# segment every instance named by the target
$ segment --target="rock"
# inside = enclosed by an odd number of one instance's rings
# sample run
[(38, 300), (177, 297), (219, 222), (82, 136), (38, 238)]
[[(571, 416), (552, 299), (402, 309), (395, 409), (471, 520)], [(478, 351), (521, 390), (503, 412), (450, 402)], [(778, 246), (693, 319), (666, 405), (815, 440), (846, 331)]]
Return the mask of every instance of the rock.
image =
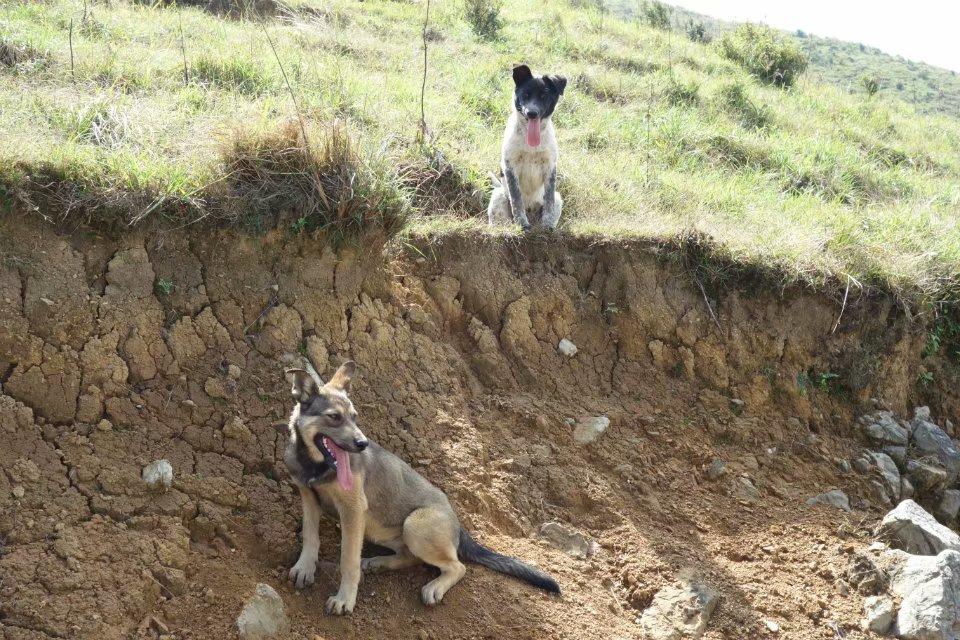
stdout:
[(928, 555), (935, 555), (946, 549), (950, 549), (960, 551), (960, 536), (941, 524), (918, 504), (909, 499), (902, 502), (885, 516), (878, 527), (877, 536), (887, 541), (893, 546), (913, 554)]
[(222, 430), (224, 437), (245, 440), (251, 440), (254, 438), (252, 432), (238, 416), (231, 416), (224, 424)]
[(173, 469), (168, 460), (161, 459), (153, 462), (144, 467), (142, 471), (142, 479), (150, 488), (156, 490), (160, 489), (165, 490), (171, 486), (173, 481)]
[(853, 460), (852, 463), (853, 468), (860, 473), (869, 473), (872, 468), (872, 461), (864, 456), (859, 456)]
[(22, 499), (25, 495), (25, 488), (21, 485), (16, 485), (11, 491), (12, 495), (17, 499)]
[(714, 481), (722, 477), (726, 472), (726, 465), (724, 461), (716, 457), (707, 467), (704, 472), (705, 476), (708, 480)]
[(947, 470), (941, 467), (938, 463), (918, 460), (909, 460), (906, 465), (906, 474), (915, 488), (920, 491), (926, 494), (937, 494), (944, 490), (949, 483), (949, 476)]
[(906, 464), (907, 454), (907, 448), (903, 446), (888, 445), (883, 447), (882, 451), (894, 460), (894, 461), (900, 469)]
[(889, 597), (883, 596), (869, 596), (864, 603), (864, 618), (861, 622), (861, 626), (863, 630), (872, 632), (883, 635), (888, 631), (893, 622), (894, 610), (894, 603)]
[(731, 493), (734, 498), (743, 502), (755, 502), (759, 500), (760, 496), (759, 491), (750, 479), (743, 476), (734, 479)]
[(534, 444), (530, 446), (530, 452), (534, 462), (542, 464), (548, 461), (552, 455), (552, 451), (549, 445), (541, 444)]
[(895, 503), (899, 501), (901, 492), (901, 477), (896, 464), (890, 456), (884, 453), (872, 452), (871, 454), (876, 465), (882, 477), (889, 495)]
[(891, 550), (886, 554), (892, 565), (890, 572), (890, 591), (901, 598), (900, 607), (896, 619), (896, 637), (908, 640), (954, 640), (960, 636), (960, 551), (946, 550), (935, 556), (910, 555), (901, 551)]
[(574, 430), (573, 435), (574, 440), (579, 444), (588, 444), (593, 442), (610, 426), (610, 420), (604, 416), (596, 417), (583, 417), (577, 420)]
[(767, 619), (764, 623), (769, 632), (775, 634), (779, 633), (780, 629), (780, 625), (776, 621)]
[(255, 594), (247, 600), (236, 622), (241, 640), (265, 640), (271, 638), (276, 638), (288, 632), (290, 626), (281, 597), (273, 588), (268, 585), (260, 583), (256, 585)]
[(850, 508), (848, 496), (842, 491), (838, 489), (835, 489), (810, 498), (806, 502), (807, 506), (820, 505), (824, 505), (834, 507), (850, 513)]
[(574, 557), (585, 558), (593, 556), (599, 548), (597, 542), (556, 522), (549, 522), (542, 525), (539, 533), (540, 537), (548, 541), (558, 548)]
[(935, 515), (940, 522), (950, 527), (955, 521), (960, 510), (960, 490), (954, 489), (949, 489), (944, 492), (935, 511)]
[(227, 370), (228, 376), (232, 379), (236, 380), (240, 378), (242, 374), (242, 370), (239, 366), (234, 364), (229, 364)]
[(907, 446), (909, 434), (907, 430), (897, 422), (890, 411), (878, 411), (861, 418), (864, 424), (864, 431), (868, 439), (879, 445), (886, 445)]
[(941, 428), (923, 417), (930, 414), (919, 411), (911, 424), (913, 428), (911, 441), (912, 447), (917, 454), (916, 458), (925, 457), (937, 460), (947, 472), (948, 478), (948, 484), (952, 484), (960, 474), (960, 453), (953, 441)]
[(901, 499), (905, 499), (912, 498), (915, 492), (914, 488), (910, 480), (906, 476), (901, 476)]
[(887, 577), (884, 571), (877, 566), (870, 554), (857, 553), (852, 556), (847, 572), (847, 581), (861, 593), (865, 595), (878, 594), (886, 589)]
[(558, 351), (563, 355), (569, 357), (575, 356), (578, 351), (577, 345), (565, 338), (559, 341), (558, 347)]
[(108, 432), (113, 430), (113, 425), (109, 420), (105, 419), (101, 419), (96, 426), (97, 430), (104, 432)]
[(684, 580), (680, 586), (665, 586), (656, 593), (650, 606), (645, 610), (640, 618), (639, 623), (645, 639), (652, 640), (677, 640), (694, 639), (702, 637), (711, 616), (719, 601), (718, 592), (708, 585), (690, 580)]

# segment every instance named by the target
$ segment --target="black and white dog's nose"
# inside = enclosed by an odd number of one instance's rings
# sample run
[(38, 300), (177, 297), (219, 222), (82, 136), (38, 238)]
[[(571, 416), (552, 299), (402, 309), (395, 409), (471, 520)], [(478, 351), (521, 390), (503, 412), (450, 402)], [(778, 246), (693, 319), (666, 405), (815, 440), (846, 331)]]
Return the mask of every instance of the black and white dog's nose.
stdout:
[(358, 451), (362, 451), (366, 449), (369, 444), (369, 440), (365, 439), (354, 439), (354, 443)]
[(527, 113), (527, 117), (531, 119), (538, 119), (539, 117), (539, 112), (536, 110), (528, 110)]

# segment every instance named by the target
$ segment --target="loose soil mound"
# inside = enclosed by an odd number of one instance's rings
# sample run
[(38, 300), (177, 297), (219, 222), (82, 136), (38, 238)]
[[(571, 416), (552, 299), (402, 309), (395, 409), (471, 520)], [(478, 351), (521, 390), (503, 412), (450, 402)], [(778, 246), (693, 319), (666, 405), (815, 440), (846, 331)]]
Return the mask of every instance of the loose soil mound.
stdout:
[[(902, 412), (926, 400), (938, 416), (956, 416), (960, 400), (943, 375), (919, 397), (915, 385), (923, 339), (887, 300), (848, 301), (838, 327), (840, 305), (803, 291), (705, 291), (682, 267), (640, 247), (594, 246), (536, 238), (511, 246), (467, 238), (418, 243), (415, 250), (339, 251), (279, 236), (254, 240), (229, 233), (142, 232), (117, 239), (59, 233), (10, 216), (0, 226), (0, 583), (0, 637), (7, 639), (157, 637), (165, 627), (175, 639), (234, 638), (234, 620), (258, 581), (277, 587), (291, 615), (293, 638), (636, 638), (637, 620), (658, 590), (688, 569), (719, 590), (721, 601), (708, 626), (707, 638), (764, 637), (774, 620), (789, 638), (869, 637), (859, 630), (862, 599), (843, 583), (850, 554), (864, 545), (883, 507), (867, 477), (841, 471), (858, 447), (853, 428), (856, 413), (880, 404)], [(565, 595), (556, 599), (476, 566), (437, 609), (421, 606), (418, 589), (432, 575), (429, 569), (365, 577), (353, 617), (324, 617), (322, 605), (336, 583), (335, 567), (328, 564), (313, 587), (298, 595), (284, 580), (298, 548), (299, 506), (280, 459), (284, 436), (274, 427), (291, 409), (281, 371), (289, 355), (308, 357), (323, 375), (349, 356), (361, 365), (354, 393), (364, 431), (446, 491), (465, 522), (487, 546), (531, 561), (557, 576)], [(599, 551), (588, 559), (573, 558), (538, 537), (539, 527), (554, 520), (599, 542)], [(151, 493), (140, 479), (142, 466), (162, 457), (172, 463), (175, 481), (167, 492)], [(575, 444), (567, 418), (608, 416), (611, 425), (593, 444)], [(849, 493), (853, 513), (805, 505), (807, 498), (836, 487)], [(323, 522), (321, 558), (336, 561), (339, 537), (333, 522)], [(704, 470), (716, 457), (726, 462), (726, 474), (710, 480)], [(572, 358), (557, 352), (564, 337), (579, 348)]]

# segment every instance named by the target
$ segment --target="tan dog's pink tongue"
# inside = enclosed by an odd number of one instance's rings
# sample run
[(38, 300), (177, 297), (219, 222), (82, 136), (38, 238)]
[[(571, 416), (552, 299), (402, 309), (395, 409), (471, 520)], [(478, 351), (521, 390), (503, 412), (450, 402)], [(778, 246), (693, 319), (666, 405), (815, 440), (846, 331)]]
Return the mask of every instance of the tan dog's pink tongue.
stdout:
[(538, 147), (541, 141), (540, 134), (540, 118), (530, 118), (528, 121), (527, 136), (526, 140), (530, 147)]
[(336, 470), (338, 484), (346, 491), (352, 491), (354, 484), (354, 480), (350, 464), (349, 454), (345, 451), (329, 438), (324, 437), (324, 443), (327, 448), (333, 455), (336, 461), (337, 466)]

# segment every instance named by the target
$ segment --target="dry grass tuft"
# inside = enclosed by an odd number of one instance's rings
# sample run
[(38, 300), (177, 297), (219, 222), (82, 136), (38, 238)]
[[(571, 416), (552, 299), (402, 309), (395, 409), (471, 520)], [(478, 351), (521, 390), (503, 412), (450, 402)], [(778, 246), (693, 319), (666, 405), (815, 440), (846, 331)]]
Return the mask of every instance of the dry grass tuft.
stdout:
[(321, 232), (336, 240), (369, 233), (393, 234), (403, 224), (409, 209), (409, 201), (398, 177), (381, 164), (364, 157), (341, 125), (335, 124), (325, 131), (309, 133), (306, 141), (297, 122), (288, 122), (270, 133), (240, 133), (233, 138), (223, 153), (228, 194), (226, 211), (234, 222), (256, 234), (287, 223), (294, 232)]

